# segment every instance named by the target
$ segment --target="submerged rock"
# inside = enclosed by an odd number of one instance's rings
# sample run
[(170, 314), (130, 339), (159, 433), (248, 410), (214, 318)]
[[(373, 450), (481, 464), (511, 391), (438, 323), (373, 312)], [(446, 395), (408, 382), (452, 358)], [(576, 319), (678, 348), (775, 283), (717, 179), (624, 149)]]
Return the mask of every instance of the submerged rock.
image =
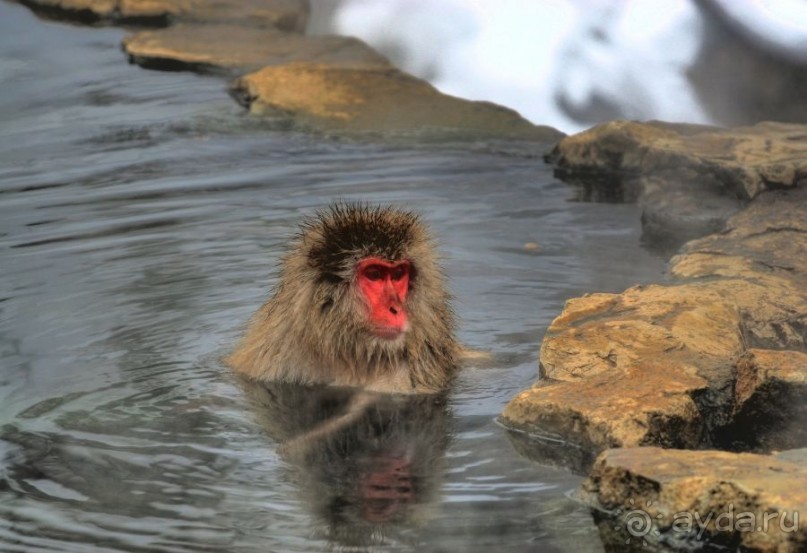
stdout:
[(488, 136), (546, 141), (557, 140), (563, 134), (549, 127), (535, 126), (510, 109), (487, 102), (470, 101), (443, 94), (426, 82), (396, 69), (347, 69), (324, 64), (295, 63), (281, 66), (269, 66), (238, 79), (232, 86), (233, 95), (254, 114), (288, 117), (297, 125), (314, 129), (362, 132), (406, 133), (452, 135), (456, 138)]
[[(588, 188), (608, 185), (608, 195), (631, 200), (637, 198), (643, 210), (642, 220), (645, 240), (666, 249), (676, 248), (688, 240), (718, 231), (729, 216), (742, 208), (743, 204), (767, 190), (792, 188), (807, 180), (807, 126), (778, 123), (762, 123), (752, 126), (727, 129), (696, 125), (655, 122), (645, 123), (613, 121), (561, 140), (546, 159), (557, 166), (559, 177)], [(615, 194), (613, 187), (626, 190)]]
[(164, 26), (175, 20), (217, 23), (235, 23), (249, 27), (277, 28), (288, 31), (303, 32), (307, 24), (310, 10), (307, 0), (17, 0), (36, 12), (55, 17), (75, 20), (88, 23), (138, 23)]
[(386, 59), (364, 43), (355, 38), (331, 36), (307, 36), (285, 32), (270, 28), (252, 28), (234, 25), (179, 24), (166, 29), (143, 31), (126, 37), (123, 42), (123, 48), (132, 62), (147, 68), (172, 70), (183, 69), (202, 71), (229, 70), (252, 71), (268, 65), (277, 65), (300, 61), (320, 63), (333, 67), (357, 69), (391, 69), (390, 63)]
[(666, 550), (696, 550), (706, 541), (712, 546), (735, 551), (793, 553), (807, 549), (807, 522), (802, 518), (807, 509), (807, 489), (801, 484), (807, 476), (807, 450), (796, 450), (777, 455), (740, 454), (717, 451), (679, 451), (649, 447), (607, 450), (598, 458), (588, 479), (583, 485), (582, 498), (596, 508), (594, 512), (604, 544), (615, 551)]
[[(539, 383), (516, 396), (505, 408), (502, 421), (512, 427), (569, 444), (588, 453), (569, 457), (585, 461), (606, 448), (654, 445), (683, 448), (723, 447), (737, 449), (806, 446), (807, 440), (801, 424), (780, 424), (789, 415), (804, 420), (802, 407), (789, 411), (788, 401), (805, 402), (804, 355), (796, 352), (807, 350), (807, 190), (769, 191), (728, 221), (726, 232), (689, 243), (672, 262), (671, 272), (678, 285), (634, 287), (620, 294), (593, 294), (569, 300), (560, 316), (553, 321), (541, 346)], [(536, 441), (530, 455), (539, 459), (557, 457), (552, 444)], [(572, 468), (586, 470), (586, 463)]]

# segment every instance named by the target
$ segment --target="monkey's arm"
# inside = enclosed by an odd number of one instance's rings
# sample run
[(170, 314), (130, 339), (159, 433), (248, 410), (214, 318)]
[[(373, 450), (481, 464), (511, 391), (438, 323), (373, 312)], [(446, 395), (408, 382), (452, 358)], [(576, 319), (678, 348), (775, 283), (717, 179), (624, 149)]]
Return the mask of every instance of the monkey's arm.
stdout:
[(472, 349), (465, 346), (462, 346), (459, 353), (459, 362), (462, 367), (491, 368), (496, 365), (495, 358), (490, 352)]

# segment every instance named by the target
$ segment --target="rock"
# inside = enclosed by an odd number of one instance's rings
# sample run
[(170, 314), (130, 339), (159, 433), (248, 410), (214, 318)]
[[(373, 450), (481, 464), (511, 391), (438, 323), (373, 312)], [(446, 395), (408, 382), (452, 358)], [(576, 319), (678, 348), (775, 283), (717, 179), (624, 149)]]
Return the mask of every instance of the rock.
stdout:
[[(754, 262), (752, 267), (742, 267), (739, 272), (729, 276), (743, 276), (751, 269), (755, 272), (769, 273), (784, 276), (802, 276), (807, 278), (807, 244), (804, 239), (807, 234), (807, 221), (804, 210), (807, 205), (807, 186), (794, 190), (762, 195), (746, 209), (729, 220), (721, 233), (688, 243), (681, 251), (682, 255), (674, 259), (674, 275), (680, 278), (695, 278), (714, 270), (711, 266), (695, 268), (691, 262), (696, 257), (701, 265), (707, 256), (716, 261), (726, 258), (738, 258)], [(728, 276), (724, 269), (720, 275)]]
[[(304, 30), (309, 14), (307, 0), (247, 0), (242, 2), (216, 0), (20, 0), (33, 9), (89, 22), (174, 24), (166, 29), (142, 31), (124, 38), (123, 47), (130, 60), (146, 68), (226, 73), (252, 71), (234, 82), (231, 89), (232, 96), (254, 114), (273, 116), (283, 129), (291, 125), (315, 131), (369, 134), (383, 133), (388, 138), (425, 141), (490, 141), (493, 148), (511, 152), (510, 143), (555, 142), (564, 135), (553, 128), (533, 125), (514, 111), (488, 102), (474, 102), (442, 94), (426, 82), (397, 70), (382, 56), (358, 39), (330, 36), (306, 36), (295, 34)], [(534, 148), (525, 155), (535, 155)]]
[(333, 67), (357, 69), (391, 69), (388, 61), (367, 45), (355, 38), (330, 36), (306, 36), (280, 31), (270, 28), (245, 27), (236, 25), (179, 24), (166, 29), (143, 31), (126, 37), (123, 42), (123, 48), (132, 62), (153, 69), (228, 70), (253, 71), (267, 65), (277, 65), (300, 61), (320, 63)]
[[(742, 313), (744, 338), (748, 347), (779, 349), (807, 350), (807, 315), (801, 303), (807, 284), (807, 187), (761, 195), (748, 208), (729, 219), (723, 232), (690, 242), (682, 248), (681, 254), (672, 259), (671, 274), (678, 279), (707, 279), (712, 277), (739, 278), (771, 290), (760, 304), (750, 303)], [(776, 303), (777, 309), (769, 310)]]
[[(612, 198), (631, 201), (637, 198), (643, 210), (644, 241), (666, 250), (675, 249), (688, 240), (719, 231), (726, 219), (763, 191), (794, 187), (800, 182), (807, 182), (807, 126), (778, 123), (761, 123), (754, 126), (726, 129), (704, 126), (656, 122), (646, 123), (615, 121), (596, 126), (590, 130), (562, 139), (546, 158), (557, 166), (561, 178), (584, 187), (586, 198)], [(592, 193), (591, 188), (604, 190)]]
[[(689, 243), (671, 263), (675, 285), (634, 287), (620, 294), (593, 294), (569, 300), (560, 316), (553, 321), (540, 348), (540, 382), (512, 399), (502, 414), (504, 424), (524, 432), (548, 437), (589, 453), (569, 458), (586, 461), (606, 448), (654, 445), (683, 448), (723, 447), (764, 449), (807, 445), (807, 436), (801, 431), (804, 409), (786, 410), (783, 401), (804, 405), (805, 384), (802, 375), (807, 371), (801, 351), (807, 350), (807, 246), (807, 190), (766, 192), (746, 210), (729, 219), (726, 232)], [(530, 455), (539, 460), (557, 457), (553, 444), (537, 442)], [(788, 415), (795, 417), (792, 425), (784, 423)], [(586, 464), (570, 466), (583, 472)]]
[(707, 382), (696, 374), (693, 367), (675, 367), (677, 379), (667, 377), (668, 367), (660, 364), (645, 364), (616, 377), (605, 374), (578, 382), (545, 382), (519, 394), (504, 408), (503, 419), (504, 425), (525, 431), (539, 438), (529, 447), (525, 443), (519, 449), (529, 457), (542, 463), (558, 465), (556, 448), (562, 446), (565, 452), (559, 455), (569, 461), (568, 468), (581, 473), (587, 470), (592, 459), (605, 448), (657, 443), (669, 447), (697, 447), (702, 438), (704, 424), (692, 394), (707, 387)]
[(807, 126), (781, 123), (761, 123), (753, 126), (724, 129), (705, 126), (656, 122), (644, 123), (616, 121), (596, 126), (587, 131), (563, 138), (546, 159), (566, 171), (587, 171), (633, 173), (658, 176), (679, 175), (686, 170), (697, 176), (702, 186), (712, 186), (739, 197), (750, 199), (765, 190), (793, 187), (802, 179), (807, 180)]
[[(224, 24), (236, 24), (246, 27), (274, 28), (285, 31), (301, 33), (305, 31), (310, 13), (310, 8), (308, 0), (172, 0), (181, 3), (183, 8), (178, 17), (184, 21)], [(136, 3), (143, 0), (129, 0)]]
[(642, 190), (637, 199), (641, 207), (642, 243), (662, 253), (671, 254), (687, 241), (720, 231), (729, 217), (741, 209), (745, 202), (733, 195), (728, 195), (714, 187), (703, 187), (697, 175), (689, 174), (676, 177), (641, 176), (633, 186)]
[[(712, 386), (725, 393), (724, 403), (729, 401), (730, 366), (724, 363), (743, 352), (739, 313), (725, 304), (720, 293), (706, 283), (674, 287), (654, 286), (633, 288), (620, 295), (596, 294), (568, 301), (563, 312), (550, 326), (542, 344), (540, 354), (542, 378), (538, 385), (517, 395), (506, 407), (503, 414), (506, 424), (538, 434), (546, 434), (589, 451), (592, 456), (605, 448), (649, 444), (693, 448), (702, 443), (706, 429), (706, 422), (696, 399)], [(542, 460), (543, 456), (537, 451), (532, 455)], [(573, 466), (583, 472), (587, 466)]]
[(733, 551), (793, 553), (807, 549), (807, 526), (801, 517), (807, 510), (807, 489), (800, 484), (807, 476), (807, 449), (774, 456), (714, 451), (683, 451), (646, 447), (608, 450), (598, 458), (588, 479), (583, 484), (582, 498), (595, 508), (594, 515), (607, 550), (621, 551), (642, 550), (644, 543), (670, 550), (695, 550), (704, 539), (711, 545)]
[(514, 111), (488, 102), (474, 102), (442, 94), (426, 82), (395, 69), (347, 69), (312, 63), (295, 63), (286, 65), (267, 67), (238, 79), (232, 86), (233, 95), (254, 114), (289, 117), (296, 125), (319, 130), (356, 132), (411, 133), (421, 137), (430, 135), (449, 136), (460, 139), (488, 136), (544, 141), (553, 141), (563, 135), (554, 129), (532, 125)]
[(111, 18), (117, 8), (118, 0), (19, 0), (20, 3), (28, 7), (35, 12), (47, 16), (65, 18), (88, 23), (92, 23)]
[[(789, 449), (807, 444), (807, 353), (789, 350), (775, 351), (751, 348), (737, 363), (737, 375), (735, 387), (735, 401), (732, 426), (725, 431), (726, 447), (763, 450)], [(748, 431), (756, 428), (756, 432)]]
[(225, 24), (234, 23), (247, 27), (272, 28), (301, 33), (305, 30), (310, 10), (307, 0), (18, 0), (34, 11), (55, 17), (75, 20), (87, 23), (110, 23), (125, 24), (134, 23), (164, 26), (176, 20)]
[[(26, 6), (39, 15), (61, 19), (69, 19), (86, 23), (94, 23), (111, 18), (117, 6), (117, 0), (18, 0), (20, 4)], [(154, 24), (166, 24), (166, 13), (154, 17)]]

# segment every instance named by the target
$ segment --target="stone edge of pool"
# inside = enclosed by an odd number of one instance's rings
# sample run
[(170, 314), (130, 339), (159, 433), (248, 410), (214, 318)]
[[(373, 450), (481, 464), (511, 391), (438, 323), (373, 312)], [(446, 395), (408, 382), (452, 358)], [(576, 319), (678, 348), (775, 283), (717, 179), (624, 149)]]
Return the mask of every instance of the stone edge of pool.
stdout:
[[(659, 234), (683, 243), (669, 263), (670, 284), (637, 286), (617, 294), (595, 293), (568, 300), (561, 314), (552, 322), (540, 347), (539, 380), (510, 400), (501, 417), (517, 448), (530, 458), (588, 473), (582, 496), (587, 503), (612, 516), (601, 516), (600, 533), (606, 543), (622, 544), (639, 534), (626, 531), (625, 513), (640, 511), (653, 530), (639, 539), (675, 548), (704, 538), (757, 551), (803, 551), (807, 542), (807, 529), (797, 513), (807, 513), (807, 493), (799, 483), (807, 471), (807, 409), (807, 125), (767, 123), (729, 129), (658, 122), (644, 123), (613, 121), (561, 140), (547, 157), (560, 177), (578, 186), (626, 187), (642, 208), (643, 229), (651, 243)], [(705, 526), (680, 524), (685, 514), (713, 517)], [(778, 523), (748, 528), (750, 520), (762, 521), (766, 513)], [(733, 524), (741, 511), (746, 525)]]

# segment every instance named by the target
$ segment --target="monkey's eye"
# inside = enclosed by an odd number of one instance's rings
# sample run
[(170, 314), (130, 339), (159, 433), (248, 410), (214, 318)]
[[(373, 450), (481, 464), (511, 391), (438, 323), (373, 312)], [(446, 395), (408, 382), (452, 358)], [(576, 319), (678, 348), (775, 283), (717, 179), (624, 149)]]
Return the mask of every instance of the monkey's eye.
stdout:
[(380, 269), (373, 267), (369, 267), (364, 273), (365, 278), (369, 280), (374, 281), (381, 280), (383, 276)]
[(398, 266), (393, 269), (391, 275), (392, 280), (397, 281), (401, 280), (406, 274), (407, 270), (405, 266)]

